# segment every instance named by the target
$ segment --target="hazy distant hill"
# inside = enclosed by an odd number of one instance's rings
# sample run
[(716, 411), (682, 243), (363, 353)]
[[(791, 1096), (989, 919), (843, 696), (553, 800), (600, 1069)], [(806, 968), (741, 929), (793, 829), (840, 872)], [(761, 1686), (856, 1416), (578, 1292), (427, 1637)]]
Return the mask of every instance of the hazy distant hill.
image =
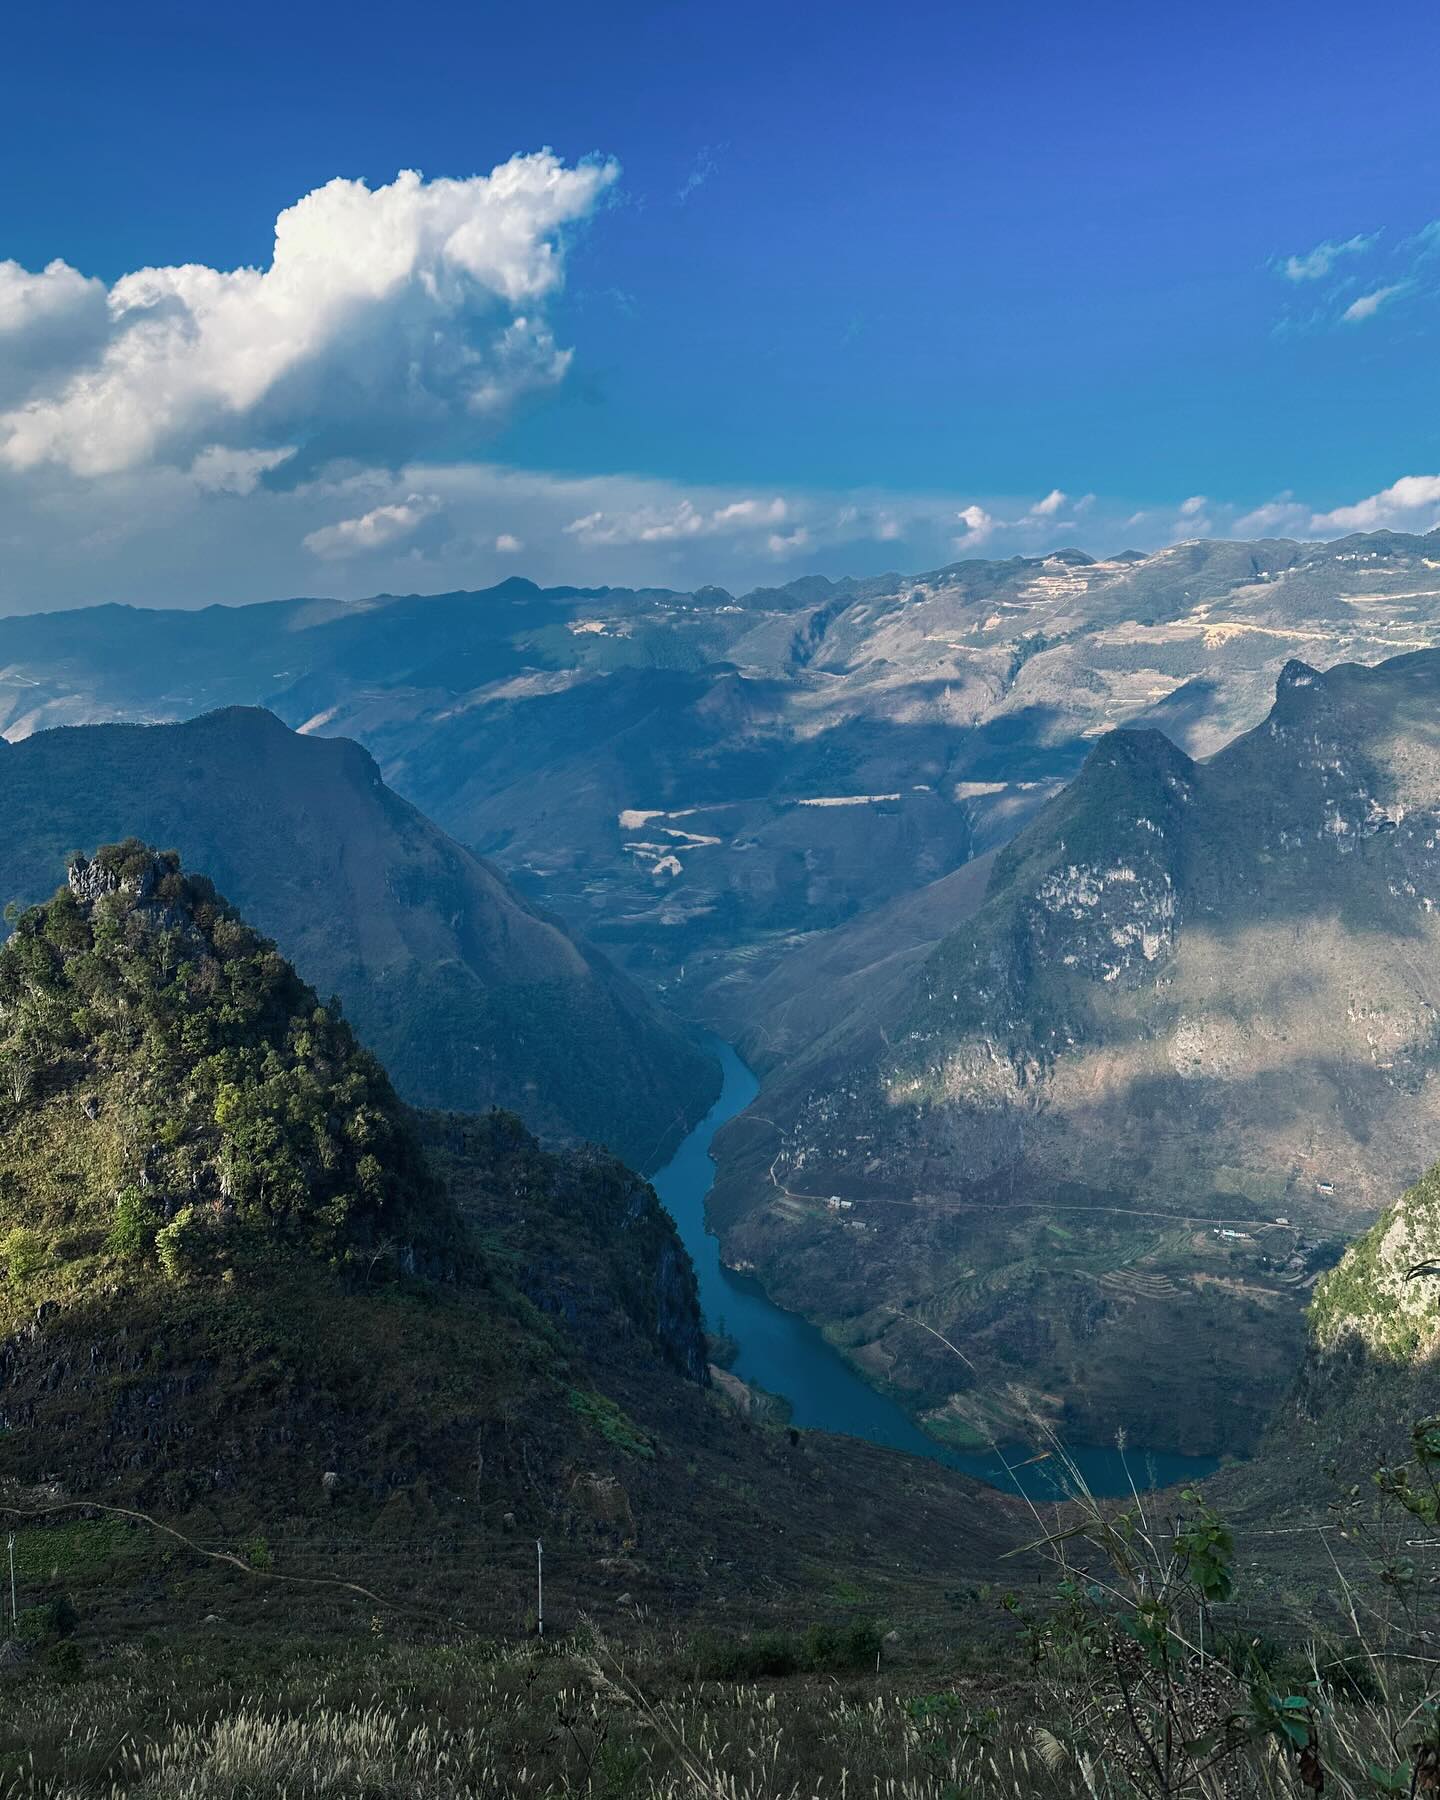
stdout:
[(233, 708), (177, 725), (88, 727), (46, 731), (0, 749), (0, 896), (30, 902), (49, 892), (65, 855), (133, 834), (180, 850), (189, 864), (205, 868), (324, 994), (338, 993), (361, 1038), (386, 1062), (403, 1095), (419, 1103), (456, 1109), (513, 1108), (540, 1132), (605, 1143), (636, 1166), (653, 1169), (719, 1088), (716, 1065), (621, 975), (527, 905), (491, 867), (476, 859), (385, 786), (370, 755), (350, 741), (300, 737), (263, 710)]
[[(1269, 719), (1203, 764), (1151, 730), (1104, 737), (1076, 781), (996, 857), (984, 904), (891, 987), (782, 1062), (754, 1107), (725, 1134), (719, 1209), (731, 1255), (752, 1261), (780, 1300), (829, 1322), (865, 1368), (953, 1429), (1033, 1411), (1094, 1442), (1125, 1424), (1141, 1442), (1201, 1449), (1249, 1444), (1286, 1385), (1302, 1340), (1302, 1309), (1316, 1272), (1440, 1151), (1440, 652), (1419, 652), (1373, 668), (1286, 666)], [(908, 1311), (949, 1335), (975, 1366), (973, 1373), (903, 1316)]]
[(119, 718), (174, 719), (232, 703), (263, 703), (307, 733), (354, 736), (373, 751), (387, 780), (463, 842), (495, 859), (578, 931), (692, 1004), (729, 1016), (796, 933), (832, 926), (935, 879), (1005, 839), (1077, 768), (1096, 737), (1119, 723), (1154, 723), (1191, 754), (1207, 754), (1263, 717), (1283, 662), (1372, 661), (1440, 640), (1440, 538), (1378, 533), (1327, 544), (1202, 542), (1097, 561), (1078, 553), (958, 563), (923, 575), (831, 582), (813, 577), (746, 595), (539, 587), (517, 579), (485, 592), (340, 603), (311, 600), (185, 613), (115, 607), (0, 621), (0, 728), (13, 739), (44, 725)]

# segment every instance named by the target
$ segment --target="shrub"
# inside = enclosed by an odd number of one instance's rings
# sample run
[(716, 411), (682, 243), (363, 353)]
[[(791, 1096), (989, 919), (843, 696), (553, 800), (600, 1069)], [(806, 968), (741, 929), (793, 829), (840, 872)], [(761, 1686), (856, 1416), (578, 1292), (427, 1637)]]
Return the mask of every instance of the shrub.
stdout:
[(20, 1610), (16, 1626), (16, 1635), (21, 1642), (33, 1647), (68, 1637), (78, 1625), (78, 1614), (68, 1596), (60, 1596), (50, 1601)]
[(648, 1460), (654, 1458), (654, 1448), (650, 1441), (616, 1403), (601, 1394), (572, 1389), (569, 1394), (569, 1405), (591, 1429), (595, 1430), (609, 1443), (629, 1455)]
[(699, 1679), (741, 1681), (784, 1676), (802, 1672), (827, 1673), (853, 1672), (873, 1666), (883, 1640), (878, 1626), (868, 1621), (837, 1625), (813, 1624), (802, 1634), (773, 1631), (758, 1632), (749, 1637), (737, 1638), (713, 1632), (700, 1633), (692, 1642), (691, 1652)]
[(9, 1280), (17, 1286), (26, 1286), (40, 1273), (48, 1259), (47, 1246), (35, 1231), (22, 1227), (14, 1227), (0, 1242), (0, 1259), (4, 1262)]
[(106, 1241), (108, 1250), (115, 1255), (133, 1257), (143, 1255), (154, 1242), (157, 1234), (157, 1222), (140, 1189), (132, 1185), (124, 1188), (117, 1197), (114, 1218)]
[(735, 1638), (712, 1632), (700, 1633), (694, 1641), (691, 1649), (699, 1679), (738, 1681), (794, 1674), (801, 1666), (798, 1643), (791, 1634), (776, 1631), (757, 1633), (749, 1638)]
[(882, 1633), (873, 1622), (857, 1621), (841, 1626), (812, 1625), (805, 1634), (803, 1655), (805, 1667), (818, 1672), (836, 1672), (873, 1667), (882, 1647)]
[(194, 1271), (198, 1263), (203, 1228), (195, 1207), (185, 1206), (180, 1209), (169, 1223), (158, 1231), (155, 1238), (155, 1251), (161, 1270), (169, 1280), (178, 1281)]
[(72, 1681), (80, 1678), (84, 1669), (83, 1653), (78, 1645), (70, 1641), (60, 1641), (52, 1645), (46, 1654), (46, 1663), (50, 1672), (59, 1680)]

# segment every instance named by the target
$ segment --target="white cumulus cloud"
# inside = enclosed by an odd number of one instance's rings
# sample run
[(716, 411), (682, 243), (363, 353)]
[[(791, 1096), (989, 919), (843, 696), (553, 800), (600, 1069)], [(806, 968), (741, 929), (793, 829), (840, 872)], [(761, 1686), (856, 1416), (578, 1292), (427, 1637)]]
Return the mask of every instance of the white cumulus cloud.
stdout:
[(433, 495), (411, 494), (402, 501), (378, 506), (363, 514), (312, 531), (303, 538), (304, 548), (322, 559), (340, 559), (390, 548), (413, 535), (422, 524), (438, 512), (441, 502)]
[(485, 176), (428, 181), (411, 170), (375, 190), (356, 180), (335, 179), (280, 213), (269, 267), (223, 271), (197, 264), (135, 270), (107, 288), (60, 262), (37, 274), (0, 262), (0, 462), (20, 471), (54, 463), (82, 476), (98, 476), (161, 461), (187, 461), (209, 444), (250, 451), (315, 441), (327, 454), (404, 448), (406, 430), (497, 412), (525, 391), (558, 382), (570, 361), (546, 323), (545, 303), (562, 281), (564, 230), (589, 215), (619, 172), (613, 161), (566, 166), (549, 152), (514, 157)]
[(1404, 530), (1428, 530), (1440, 516), (1440, 475), (1410, 475), (1402, 478), (1379, 492), (1350, 505), (1311, 515), (1311, 530), (1318, 534), (1359, 532), (1390, 528)]
[(0, 260), (0, 406), (16, 405), (99, 349), (109, 329), (106, 290), (102, 281), (85, 277), (62, 261), (56, 260), (36, 274), (12, 260)]
[(977, 504), (973, 503), (959, 510), (956, 516), (958, 521), (966, 527), (964, 534), (955, 540), (956, 548), (975, 548), (991, 536), (996, 528), (997, 522), (993, 515)]

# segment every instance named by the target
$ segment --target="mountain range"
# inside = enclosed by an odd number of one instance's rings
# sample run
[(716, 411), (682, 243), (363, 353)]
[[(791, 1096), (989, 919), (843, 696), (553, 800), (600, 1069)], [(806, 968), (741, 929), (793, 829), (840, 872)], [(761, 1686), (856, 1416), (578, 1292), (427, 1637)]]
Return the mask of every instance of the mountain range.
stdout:
[(54, 724), (177, 720), (226, 706), (262, 704), (305, 735), (351, 735), (372, 751), (388, 784), (686, 1012), (723, 1023), (797, 936), (836, 925), (936, 879), (1003, 841), (1080, 767), (1095, 738), (1117, 725), (1152, 724), (1192, 755), (1207, 755), (1262, 718), (1285, 660), (1371, 662), (1440, 640), (1440, 538), (1379, 532), (1323, 544), (1198, 542), (1095, 560), (1077, 551), (955, 564), (924, 574), (832, 582), (814, 577), (746, 594), (537, 587), (517, 578), (485, 592), (163, 611), (113, 606), (0, 621), (0, 730), (12, 741)]
[[(645, 1183), (714, 1100), (718, 1076), (699, 1027), (720, 1028), (763, 1078), (759, 1097), (719, 1132), (709, 1214), (732, 1274), (818, 1325), (835, 1350), (947, 1446), (977, 1452), (1054, 1432), (1064, 1444), (1249, 1458), (1215, 1479), (1222, 1504), (1299, 1521), (1331, 1462), (1387, 1453), (1433, 1396), (1435, 1175), (1440, 1159), (1440, 647), (1380, 653), (1430, 631), (1432, 540), (1375, 538), (1334, 546), (1189, 546), (1155, 556), (961, 566), (909, 584), (814, 584), (742, 597), (500, 590), (493, 595), (155, 614), (119, 610), (0, 624), (10, 689), (31, 694), (0, 744), (0, 895), (13, 900), (0, 977), (0, 1504), (145, 1507), (207, 1544), (273, 1531), (297, 1566), (380, 1582), (396, 1545), (416, 1562), (415, 1597), (437, 1617), (464, 1587), (466, 1618), (513, 1630), (545, 1539), (559, 1607), (626, 1632), (646, 1607), (744, 1626), (822, 1592), (845, 1610), (969, 1608), (1027, 1529), (1014, 1503), (934, 1464), (784, 1424), (783, 1403), (738, 1379), (674, 1222)], [(975, 704), (967, 723), (925, 687), (936, 655)], [(986, 659), (1005, 631), (1018, 664), (982, 704)], [(135, 1575), (156, 1596), (169, 1578), (146, 1551)], [(87, 1603), (118, 1632), (102, 1582), (85, 1580)], [(1119, 666), (1143, 642), (1145, 695)]]
[[(1423, 755), (1431, 660), (1391, 654), (1440, 639), (1440, 537), (1376, 533), (1327, 544), (1202, 542), (1096, 560), (1074, 551), (838, 584), (813, 578), (748, 594), (536, 587), (518, 579), (484, 592), (161, 612), (119, 607), (0, 621), (2, 889), (33, 900), (64, 853), (136, 831), (209, 870), (324, 992), (334, 991), (409, 1099), (456, 1110), (501, 1103), (553, 1138), (600, 1140), (640, 1168), (656, 1168), (715, 1093), (714, 1069), (677, 1014), (731, 1035), (767, 1078), (761, 1100), (728, 1132), (714, 1210), (731, 1258), (826, 1327), (869, 1377), (892, 1387), (932, 1429), (964, 1443), (1042, 1416), (1090, 1442), (1127, 1423), (1149, 1443), (1202, 1451), (1250, 1447), (1299, 1348), (1307, 1284), (1432, 1155), (1430, 1056), (1424, 817), (1436, 808)], [(965, 1382), (922, 1324), (962, 1335), (978, 1374)], [(1147, 1393), (1137, 1398), (1128, 1371), (1160, 1345)]]

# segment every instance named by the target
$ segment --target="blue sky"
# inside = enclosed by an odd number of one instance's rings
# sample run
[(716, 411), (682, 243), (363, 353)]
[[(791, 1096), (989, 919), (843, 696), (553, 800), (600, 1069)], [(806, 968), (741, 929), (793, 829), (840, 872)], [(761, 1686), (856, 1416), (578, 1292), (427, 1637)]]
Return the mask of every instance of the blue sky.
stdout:
[[(7, 611), (107, 597), (175, 601), (477, 584), (521, 570), (549, 579), (749, 582), (1039, 548), (1056, 536), (1098, 550), (1242, 528), (1312, 535), (1360, 522), (1429, 527), (1440, 516), (1434, 330), (1440, 286), (1440, 156), (1436, 8), (1059, 6), (287, 6), (64, 5), (10, 20), (0, 84), (0, 259), (35, 277), (58, 260), (75, 275), (0, 289), (0, 603)], [(464, 266), (453, 295), (420, 250), (383, 303), (334, 293), (325, 333), (292, 360), (227, 316), (200, 369), (184, 341), (207, 301), (192, 276), (142, 296), (148, 322), (178, 308), (177, 344), (122, 389), (134, 308), (115, 323), (114, 283), (145, 268), (267, 269), (278, 215), (339, 176), (381, 191), (404, 169), (463, 182), (546, 146), (567, 175), (604, 167), (550, 218), (530, 207), (517, 226), (493, 190), (460, 191), (447, 218), (522, 234), (527, 273)], [(407, 230), (422, 189), (383, 224), (311, 210), (300, 223), (323, 251), (340, 231), (350, 281), (377, 230)], [(421, 400), (405, 373), (425, 339)], [(129, 415), (155, 404), (163, 430)]]

